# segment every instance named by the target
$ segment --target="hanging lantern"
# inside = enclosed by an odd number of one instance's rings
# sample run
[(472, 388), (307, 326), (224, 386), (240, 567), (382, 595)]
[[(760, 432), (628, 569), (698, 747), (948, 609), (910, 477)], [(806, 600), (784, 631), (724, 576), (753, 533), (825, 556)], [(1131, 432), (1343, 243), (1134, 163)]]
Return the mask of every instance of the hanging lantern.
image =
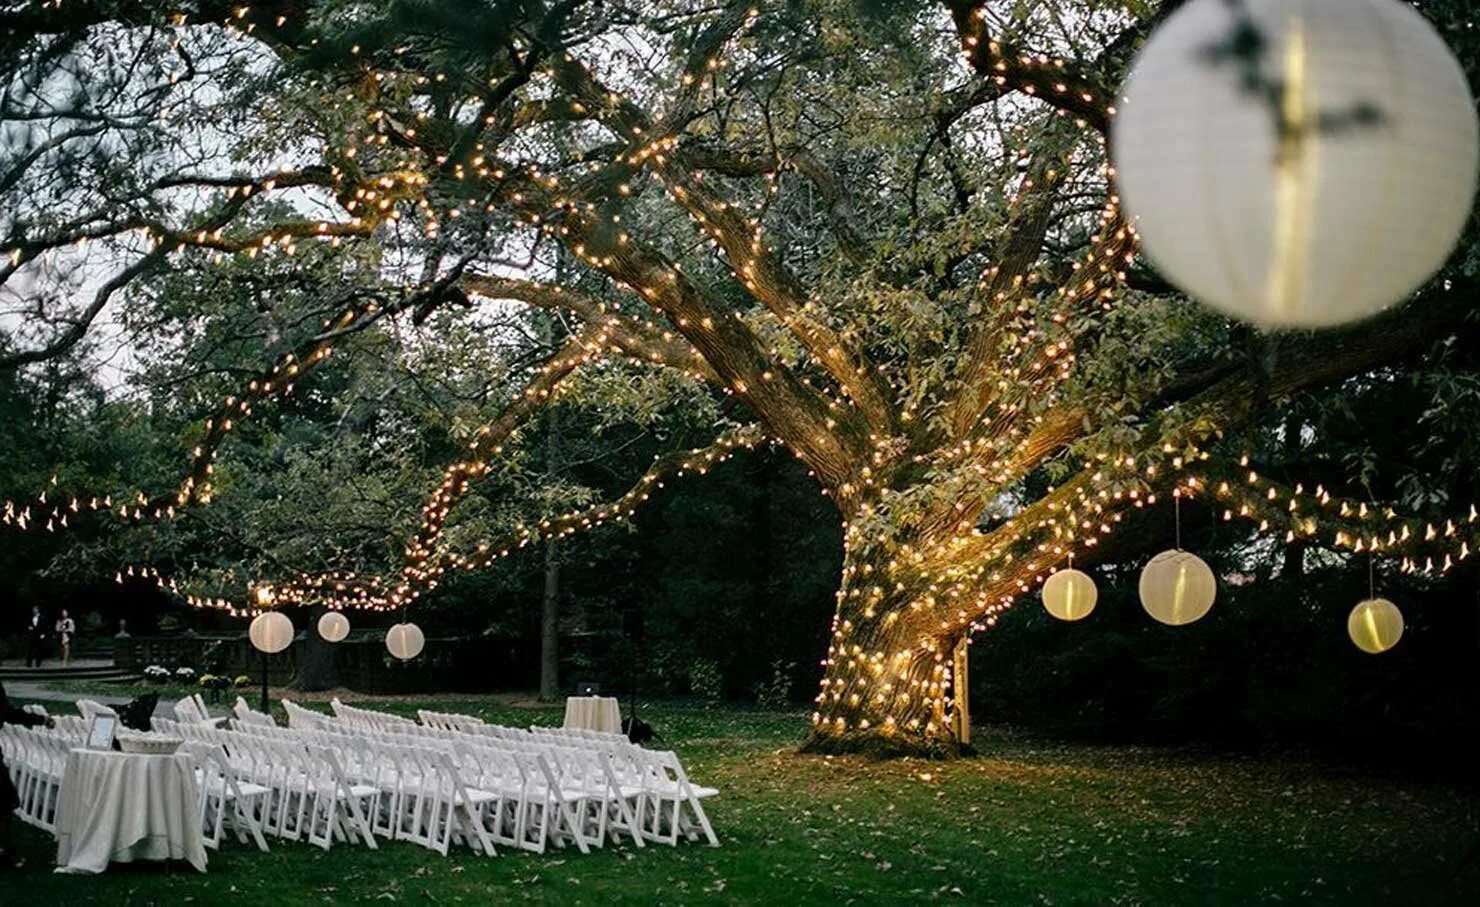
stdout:
[(1071, 568), (1056, 572), (1045, 582), (1042, 591), (1043, 605), (1049, 614), (1059, 620), (1072, 622), (1082, 620), (1094, 610), (1097, 600), (1097, 588), (1092, 578), (1083, 572)]
[(1439, 269), (1452, 251), (1472, 207), (1480, 159), (1476, 112), (1463, 71), (1434, 28), (1408, 4), (1394, 0), (1246, 0), (1192, 0), (1154, 33), (1133, 63), (1115, 125), (1112, 146), (1121, 197), (1152, 263), (1179, 288), (1220, 311), (1262, 326), (1323, 327), (1359, 320), (1405, 299)]
[(1217, 586), (1216, 579), (1211, 569), (1202, 559), (1191, 553), (1176, 548), (1159, 554), (1149, 562), (1142, 572), (1139, 584), (1139, 592), (1143, 607), (1149, 615), (1161, 623), (1173, 626), (1181, 626), (1195, 622), (1207, 614), (1215, 601)]
[(249, 624), (249, 639), (254, 648), (266, 654), (276, 654), (287, 648), (293, 640), (295, 631), (290, 619), (280, 611), (268, 611), (260, 614)]
[(424, 649), (425, 641), (424, 634), (416, 624), (407, 622), (394, 625), (386, 633), (386, 645), (391, 655), (398, 659), (405, 661), (415, 658)]
[(328, 611), (321, 616), (317, 624), (319, 635), (326, 641), (332, 643), (340, 642), (348, 636), (350, 629), (350, 622), (344, 614), (338, 611)]
[(1350, 613), (1347, 623), (1348, 633), (1354, 644), (1363, 651), (1372, 654), (1381, 654), (1396, 645), (1404, 632), (1404, 621), (1401, 612), (1393, 602), (1382, 598), (1371, 598), (1356, 605)]

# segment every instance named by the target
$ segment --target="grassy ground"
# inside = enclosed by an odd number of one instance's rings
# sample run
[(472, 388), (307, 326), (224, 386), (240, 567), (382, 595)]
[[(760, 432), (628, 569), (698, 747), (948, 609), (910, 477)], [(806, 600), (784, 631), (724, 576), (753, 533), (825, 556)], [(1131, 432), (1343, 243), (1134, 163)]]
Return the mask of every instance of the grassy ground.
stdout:
[[(1474, 790), (1287, 759), (1269, 760), (1139, 748), (1066, 746), (991, 731), (976, 741), (987, 755), (950, 764), (794, 756), (791, 749), (804, 723), (802, 716), (653, 707), (645, 713), (698, 779), (722, 789), (709, 811), (723, 845), (607, 849), (584, 857), (572, 851), (539, 856), (510, 852), (491, 859), (456, 852), (448, 859), (400, 842), (375, 852), (345, 846), (326, 854), (302, 844), (277, 844), (265, 855), (233, 845), (211, 855), (209, 875), (153, 866), (121, 867), (94, 879), (52, 875), (53, 842), (24, 825), (18, 832), (27, 867), (0, 879), (0, 902), (20, 904), (268, 903), (282, 905), (372, 901), (485, 904), (527, 900), (563, 903), (898, 903), (935, 900), (1011, 904), (1240, 904), (1275, 901), (1306, 903), (1475, 903), (1480, 894)], [(557, 723), (557, 710), (464, 699), (378, 703), (393, 712), (443, 706), (511, 724)]]

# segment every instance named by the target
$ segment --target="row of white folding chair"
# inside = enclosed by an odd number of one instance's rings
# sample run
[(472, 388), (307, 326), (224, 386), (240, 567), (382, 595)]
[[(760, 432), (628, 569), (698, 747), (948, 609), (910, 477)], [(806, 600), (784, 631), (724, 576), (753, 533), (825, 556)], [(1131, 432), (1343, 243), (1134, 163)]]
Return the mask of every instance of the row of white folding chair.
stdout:
[(429, 710), (418, 710), (418, 718), (424, 726), (454, 731), (464, 731), (472, 728), (489, 726), (483, 720), (475, 717), (454, 713), (442, 713)]
[[(587, 840), (600, 845), (609, 831), (624, 831), (635, 823), (639, 837), (674, 845), (680, 835), (692, 839), (700, 835), (716, 847), (717, 839), (701, 801), (717, 794), (716, 789), (692, 785), (676, 754), (669, 751), (649, 751), (628, 742), (622, 736), (597, 732), (569, 733), (577, 729), (538, 729), (542, 732), (475, 723), (472, 718), (461, 732), (397, 721), (391, 733), (407, 734), (406, 743), (415, 744), (413, 737), (439, 733), (480, 738), (515, 746), (525, 746), (547, 757), (553, 777), (545, 780), (550, 807), (559, 804), (579, 806), (574, 815), (561, 815), (572, 810), (560, 808), (556, 815), (563, 819), (552, 830), (567, 832), (584, 851)], [(559, 750), (607, 753), (607, 765), (598, 768), (614, 777), (600, 778), (588, 763), (572, 769), (572, 757), (542, 748), (545, 741), (558, 742)], [(355, 728), (360, 713), (391, 718), (395, 717), (347, 706), (348, 722), (298, 708), (318, 728)], [(543, 849), (544, 836), (535, 831), (539, 843), (531, 849)], [(625, 813), (618, 801), (628, 801), (630, 816)]]
[(264, 735), (224, 730), (203, 724), (184, 724), (155, 718), (155, 729), (189, 740), (220, 744), (227, 754), (227, 764), (238, 780), (266, 787), (270, 792), (262, 825), (265, 832), (290, 840), (306, 839), (312, 844), (328, 849), (336, 839), (354, 842), (357, 838), (372, 848), (377, 846), (367, 817), (376, 809), (380, 793), (376, 788), (351, 783), (334, 751), (295, 740), (276, 739)]
[[(600, 847), (608, 836), (623, 832), (642, 847), (636, 810), (642, 791), (632, 783), (622, 784), (615, 775), (608, 748), (588, 744), (585, 748), (566, 747), (554, 739), (540, 739), (527, 734), (499, 737), (422, 725), (405, 734), (407, 741), (419, 739), (447, 740), (463, 750), (483, 752), (486, 760), (510, 753), (534, 758), (525, 768), (526, 781), (535, 781), (526, 796), (542, 816), (552, 814), (561, 821), (550, 827), (555, 833), (566, 832), (583, 851), (589, 842)], [(531, 827), (535, 849), (543, 849), (544, 834), (536, 826)], [(485, 788), (492, 786), (486, 778), (476, 783)], [(473, 729), (481, 733), (493, 726), (483, 726)]]
[(269, 714), (253, 710), (243, 697), (238, 696), (232, 710), (234, 721), (239, 724), (246, 724), (276, 727), (276, 720)]
[(371, 735), (378, 742), (412, 746), (434, 746), (454, 755), (465, 785), (478, 797), (495, 796), (492, 832), (497, 842), (543, 853), (548, 843), (574, 843), (583, 853), (588, 851), (590, 842), (601, 844), (600, 834), (593, 839), (582, 820), (584, 804), (593, 797), (592, 786), (564, 781), (553, 768), (546, 748), (532, 746), (526, 751), (514, 752), (494, 746), (498, 741), (451, 731), (443, 731), (412, 725), (391, 730), (374, 730), (351, 722), (339, 722), (338, 731), (359, 735)]
[[(557, 742), (561, 751), (577, 752), (592, 751), (607, 754), (618, 786), (623, 792), (636, 788), (642, 793), (637, 805), (637, 824), (647, 839), (675, 845), (680, 834), (689, 839), (702, 835), (713, 846), (718, 846), (718, 841), (701, 801), (717, 795), (717, 789), (692, 785), (676, 752), (648, 750), (630, 742), (622, 735), (582, 729), (535, 727), (528, 730), (533, 740)], [(519, 736), (505, 734), (505, 740), (518, 745)]]
[(544, 808), (544, 800), (531, 803), (530, 790), (544, 790), (545, 783), (532, 781), (549, 774), (547, 765), (542, 771), (536, 764), (521, 765), (506, 753), (478, 753), (455, 747), (450, 739), (433, 737), (416, 732), (422, 730), (414, 725), (393, 731), (374, 730), (350, 721), (319, 729), (318, 733), (330, 733), (342, 740), (356, 740), (380, 747), (431, 748), (449, 756), (470, 801), (481, 807), (480, 815), (494, 842), (542, 852), (547, 841), (573, 838), (584, 851), (584, 841), (560, 826), (558, 812)]
[[(592, 730), (533, 726), (526, 730), (487, 724), (470, 716), (421, 711), (422, 733), (456, 733), (484, 736), (515, 746), (548, 741), (568, 750), (586, 750), (607, 754), (612, 777), (607, 785), (608, 808), (600, 814), (589, 797), (582, 803), (583, 813), (597, 828), (584, 824), (587, 838), (601, 842), (608, 824), (624, 831), (630, 819), (615, 803), (615, 799), (632, 800), (629, 795), (635, 787), (641, 792), (634, 805), (636, 824), (647, 838), (674, 845), (680, 835), (691, 839), (701, 835), (714, 847), (719, 843), (701, 801), (716, 795), (716, 789), (693, 785), (676, 754), (671, 751), (650, 751), (631, 743), (624, 735)], [(551, 754), (564, 787), (571, 787), (570, 759)], [(577, 786), (592, 788), (593, 769), (584, 763), (573, 775)]]
[(285, 698), (281, 702), (287, 714), (289, 727), (298, 729), (319, 727), (333, 721), (332, 717), (304, 708)]
[[(691, 840), (701, 834), (714, 847), (719, 843), (701, 801), (716, 795), (718, 790), (692, 785), (675, 752), (649, 750), (631, 743), (625, 737), (597, 732), (571, 733), (572, 729), (530, 728), (535, 740), (554, 743), (553, 752), (578, 759), (589, 753), (603, 754), (617, 789), (630, 798), (635, 790), (635, 827), (649, 840), (675, 845), (680, 834)], [(620, 818), (613, 813), (608, 820)]]
[(335, 717), (342, 721), (349, 721), (377, 729), (396, 730), (409, 726), (416, 727), (416, 722), (405, 717), (346, 705), (335, 697), (330, 704)]
[(619, 745), (626, 744), (631, 745), (629, 740), (625, 734), (599, 731), (581, 728), (558, 728), (542, 726), (532, 726), (528, 729), (532, 735), (539, 737), (550, 737), (573, 742), (588, 741), (608, 745)]
[(269, 851), (262, 832), (270, 811), (270, 789), (239, 777), (222, 745), (200, 740), (186, 740), (179, 751), (188, 753), (194, 758), (199, 789), (198, 813), (206, 846), (217, 850), (228, 825), (240, 843), (246, 844), (249, 839), (263, 852)]
[[(701, 801), (717, 794), (716, 789), (692, 785), (676, 753), (669, 751), (650, 751), (631, 743), (624, 735), (587, 729), (531, 726), (530, 731), (537, 738), (559, 740), (571, 747), (593, 746), (610, 749), (619, 779), (640, 785), (647, 795), (645, 831), (652, 839), (674, 844), (679, 834), (692, 838), (702, 833), (710, 845), (717, 846), (718, 842)], [(692, 816), (683, 813), (686, 805)]]
[(64, 777), (68, 753), (82, 741), (71, 732), (4, 725), (0, 727), (0, 750), (4, 753), (19, 800), (17, 811), (25, 822), (54, 834), (57, 806)]
[(301, 730), (252, 727), (242, 729), (247, 733), (317, 745), (337, 752), (351, 780), (380, 791), (377, 806), (371, 817), (372, 830), (381, 836), (415, 842), (446, 855), (454, 839), (490, 856), (494, 854), (494, 837), (487, 823), (503, 809), (501, 794), (468, 787), (450, 751), (386, 741), (386, 732), (356, 733), (349, 728), (328, 726)]
[(54, 729), (66, 736), (72, 737), (80, 741), (85, 739), (90, 721), (77, 715), (59, 715), (50, 717), (54, 724)]

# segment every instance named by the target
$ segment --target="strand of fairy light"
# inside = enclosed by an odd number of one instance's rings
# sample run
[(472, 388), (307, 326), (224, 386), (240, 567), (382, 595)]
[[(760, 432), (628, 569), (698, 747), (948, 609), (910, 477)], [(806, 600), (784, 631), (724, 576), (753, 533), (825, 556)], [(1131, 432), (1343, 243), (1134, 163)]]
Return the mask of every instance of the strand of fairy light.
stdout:
[[(332, 355), (333, 339), (325, 338), (309, 341), (286, 353), (268, 370), (253, 378), (240, 393), (227, 396), (214, 415), (203, 422), (204, 438), (192, 449), (190, 469), (174, 494), (148, 498), (140, 490), (120, 497), (124, 501), (117, 513), (120, 522), (139, 523), (146, 519), (161, 520), (174, 519), (179, 509), (198, 504), (209, 504), (212, 496), (211, 476), (222, 444), (241, 419), (251, 415), (255, 404), (271, 397), (290, 396), (301, 376)], [(8, 499), (0, 516), (0, 524), (23, 530), (37, 527), (42, 516), (46, 517), (45, 530), (51, 532), (70, 527), (72, 517), (84, 512), (112, 511), (114, 497), (112, 493), (90, 497), (73, 495), (64, 504), (54, 495), (51, 510), (33, 511), (34, 506), (44, 507), (48, 502), (48, 493), (45, 489), (37, 495), (36, 504), (17, 505)], [(376, 316), (380, 307), (371, 302), (347, 307), (339, 316), (325, 320), (321, 326), (330, 333), (348, 328), (359, 319)], [(58, 487), (58, 478), (53, 475), (50, 486)]]
[[(1091, 520), (1075, 517), (1064, 543), (1038, 543), (1036, 552), (1051, 555), (1046, 562), (1026, 561), (1023, 568), (1028, 575), (1017, 579), (1018, 593), (1006, 595), (983, 608), (984, 617), (972, 619), (966, 625), (968, 635), (995, 624), (996, 616), (1051, 575), (1056, 560), (1073, 558), (1077, 528), (1099, 531), (1082, 540), (1085, 548), (1096, 546), (1101, 537), (1110, 535), (1121, 514), (1114, 514), (1096, 527)], [(1402, 534), (1390, 527), (1386, 539), (1375, 533), (1365, 538), (1338, 530), (1332, 543), (1337, 547), (1348, 546), (1355, 552), (1391, 549), (1410, 539), (1430, 542), (1440, 539), (1458, 539), (1460, 561), (1469, 556), (1469, 540), (1462, 538), (1455, 517), (1439, 525), (1429, 521), (1421, 534), (1411, 530), (1409, 522), (1400, 521)], [(851, 669), (862, 663), (875, 675), (881, 672), (886, 661), (906, 666), (917, 656), (914, 648), (898, 652), (889, 660), (884, 652), (863, 653), (856, 644), (849, 651), (844, 640), (852, 622), (841, 616), (842, 609), (834, 616), (832, 643), (823, 665), (833, 669), (841, 657)], [(851, 682), (842, 676), (826, 678), (817, 699), (819, 708), (813, 715), (813, 725), (833, 733), (845, 733), (849, 727), (841, 715), (828, 720), (820, 709), (842, 701), (846, 688), (859, 681), (856, 670)], [(1102, 487), (1096, 495), (1079, 489), (1073, 507), (1065, 507), (1067, 515), (1086, 505), (1102, 516), (1104, 509), (1094, 498), (1129, 499), (1138, 508), (1156, 504), (1155, 494), (1141, 495), (1135, 490), (1109, 492)], [(1336, 508), (1341, 516), (1364, 519), (1379, 512), (1363, 504), (1337, 500), (1320, 489), (1314, 497), (1323, 506)], [(1193, 497), (1208, 490), (1208, 480), (1192, 474), (1177, 475), (1173, 497)], [(1178, 455), (1171, 458), (1174, 474), (1193, 462), (1207, 461), (1209, 454), (1195, 449), (1190, 456)], [(1063, 529), (1050, 517), (1017, 534), (1018, 541), (1048, 525), (1059, 539)], [(937, 674), (949, 682), (949, 670), (937, 645), (928, 644), (935, 657)], [(847, 569), (839, 600), (859, 595), (859, 588), (851, 586), (852, 570)], [(1301, 490), (1289, 493), (1289, 505), (1279, 508), (1282, 513), (1297, 514)], [(932, 714), (945, 714), (949, 699), (942, 688), (932, 707)], [(875, 695), (872, 703), (882, 708), (896, 692), (887, 687)], [(1430, 558), (1423, 572), (1447, 572), (1454, 564), (1446, 553), (1444, 565), (1436, 567)], [(1013, 558), (1008, 550), (1015, 542), (1010, 537), (997, 551), (1009, 564)], [(1277, 504), (1282, 499), (1273, 487), (1260, 499)], [(1126, 457), (1113, 465), (1136, 470), (1136, 461)], [(1480, 522), (1480, 511), (1472, 506), (1465, 523)], [(1307, 523), (1295, 523), (1308, 535), (1315, 535), (1314, 520)], [(1405, 572), (1416, 572), (1416, 562), (1405, 557), (1403, 564)], [(1223, 482), (1214, 493), (1227, 497), (1231, 486)], [(857, 708), (860, 693), (849, 693), (849, 706)], [(891, 733), (895, 728), (893, 717), (886, 714), (885, 729)], [(1257, 487), (1260, 478), (1251, 470), (1247, 484)], [(1398, 519), (1390, 508), (1382, 511), (1388, 521)], [(979, 580), (986, 569), (978, 566), (971, 580)], [(1271, 524), (1264, 519), (1257, 531), (1268, 532)], [(949, 621), (941, 622), (941, 631), (955, 629)], [(859, 727), (865, 731), (871, 726), (865, 717)], [(1147, 468), (1148, 478), (1155, 475), (1154, 463)], [(918, 718), (910, 722), (910, 730), (918, 730)], [(856, 539), (851, 530), (845, 538), (850, 544)], [(1250, 509), (1246, 504), (1239, 513), (1248, 517)], [(1232, 511), (1226, 511), (1224, 519), (1232, 519)], [(966, 610), (958, 610), (958, 617), (966, 617)], [(1001, 575), (993, 574), (992, 581), (1000, 581)], [(934, 729), (933, 722), (926, 725), (927, 732)], [(1287, 534), (1287, 540), (1294, 540), (1294, 534)], [(932, 680), (930, 692), (937, 690)], [(1105, 478), (1101, 472), (1094, 479)]]
[[(671, 472), (677, 478), (689, 473), (702, 475), (715, 466), (727, 461), (740, 451), (752, 449), (767, 440), (758, 428), (750, 427), (727, 436), (715, 445), (690, 451), (683, 457), (659, 456), (655, 468), (646, 473), (628, 493), (616, 501), (546, 519), (533, 526), (517, 526), (512, 541), (502, 545), (479, 543), (477, 553), (449, 555), (433, 569), (419, 577), (421, 589), (403, 582), (389, 594), (369, 593), (354, 586), (366, 580), (349, 576), (304, 577), (276, 587), (281, 597), (298, 602), (319, 601), (331, 607), (380, 611), (395, 610), (437, 584), (435, 579), (450, 570), (471, 571), (489, 566), (495, 561), (545, 539), (565, 537), (610, 523), (625, 521), (635, 516), (637, 508), (663, 486), (663, 478)], [(327, 585), (335, 586), (336, 595), (322, 597), (317, 593)], [(357, 598), (344, 598), (343, 593), (355, 588)], [(380, 580), (375, 578), (369, 581), (378, 587)]]

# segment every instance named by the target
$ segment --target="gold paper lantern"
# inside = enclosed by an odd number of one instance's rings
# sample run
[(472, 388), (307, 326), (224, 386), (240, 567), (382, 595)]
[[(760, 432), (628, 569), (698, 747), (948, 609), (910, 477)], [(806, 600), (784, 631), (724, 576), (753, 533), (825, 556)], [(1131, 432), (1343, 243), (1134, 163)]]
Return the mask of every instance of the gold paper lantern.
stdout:
[(1408, 3), (1390, 0), (1191, 0), (1155, 31), (1133, 62), (1115, 123), (1112, 147), (1123, 204), (1136, 225), (1145, 253), (1166, 278), (1199, 301), (1235, 317), (1263, 326), (1324, 327), (1360, 320), (1405, 299), (1443, 266), (1468, 220), (1480, 167), (1476, 112), (1464, 71), (1433, 26)]
[(295, 632), (291, 620), (280, 611), (266, 611), (254, 618), (249, 627), (249, 639), (254, 648), (267, 654), (275, 654), (281, 652), (291, 644)]
[(1097, 588), (1092, 578), (1083, 572), (1071, 568), (1056, 572), (1045, 582), (1042, 591), (1043, 604), (1048, 613), (1056, 619), (1070, 622), (1082, 620), (1094, 610), (1097, 600)]
[(350, 622), (344, 614), (338, 611), (328, 611), (319, 618), (318, 625), (318, 631), (321, 637), (327, 642), (336, 643), (345, 639), (350, 632)]
[(424, 634), (416, 624), (407, 622), (394, 625), (386, 633), (386, 645), (391, 655), (398, 659), (405, 661), (415, 658), (424, 649), (425, 639)]
[(1149, 615), (1161, 623), (1173, 626), (1182, 626), (1199, 620), (1209, 612), (1216, 598), (1217, 582), (1212, 570), (1202, 559), (1191, 553), (1176, 548), (1159, 554), (1148, 563), (1140, 576), (1139, 591), (1143, 607)]
[(1382, 598), (1371, 598), (1356, 605), (1350, 613), (1347, 624), (1349, 636), (1357, 647), (1370, 654), (1379, 654), (1387, 651), (1397, 644), (1404, 631), (1404, 621), (1401, 612), (1393, 602)]

